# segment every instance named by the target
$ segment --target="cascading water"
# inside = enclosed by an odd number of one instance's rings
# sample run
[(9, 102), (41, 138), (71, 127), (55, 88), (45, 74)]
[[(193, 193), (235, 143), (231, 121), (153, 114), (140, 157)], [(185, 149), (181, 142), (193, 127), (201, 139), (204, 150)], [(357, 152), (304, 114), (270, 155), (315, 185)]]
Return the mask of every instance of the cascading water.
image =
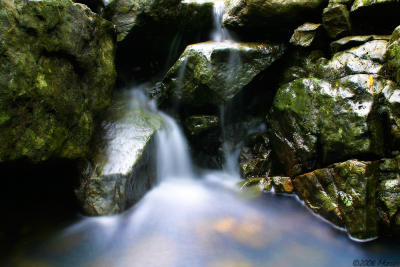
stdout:
[[(148, 107), (163, 118), (164, 127), (156, 134), (158, 184), (138, 203), (123, 214), (106, 217), (85, 218), (64, 230), (52, 240), (46, 239), (41, 243), (35, 242), (13, 260), (11, 266), (96, 266), (181, 267), (188, 266), (192, 267), (259, 266), (349, 266), (356, 259), (374, 258), (396, 255), (400, 249), (399, 245), (386, 246), (374, 245), (362, 247), (356, 246), (348, 239), (326, 224), (317, 220), (298, 202), (268, 194), (263, 199), (248, 199), (239, 197), (237, 192), (220, 183), (227, 177), (233, 177), (237, 170), (237, 157), (233, 144), (227, 141), (224, 146), (226, 162), (224, 172), (207, 172), (200, 177), (194, 173), (186, 142), (178, 125), (172, 118), (156, 110), (154, 105), (141, 94), (133, 94), (143, 107)], [(222, 27), (223, 1), (216, 1), (214, 14), (216, 19), (213, 41), (222, 41), (230, 39)], [(225, 127), (225, 108), (221, 106), (221, 127)], [(228, 135), (223, 131), (224, 139)]]
[(157, 135), (157, 166), (158, 180), (161, 181), (168, 179), (179, 178), (184, 178), (189, 179), (193, 177), (192, 166), (187, 144), (179, 127), (173, 119), (167, 115), (163, 114), (164, 129), (160, 130)]
[(228, 31), (224, 28), (222, 24), (225, 7), (225, 1), (221, 0), (216, 0), (218, 1), (214, 1), (213, 15), (214, 21), (214, 30), (212, 31), (211, 38), (214, 41), (219, 42), (232, 39)]

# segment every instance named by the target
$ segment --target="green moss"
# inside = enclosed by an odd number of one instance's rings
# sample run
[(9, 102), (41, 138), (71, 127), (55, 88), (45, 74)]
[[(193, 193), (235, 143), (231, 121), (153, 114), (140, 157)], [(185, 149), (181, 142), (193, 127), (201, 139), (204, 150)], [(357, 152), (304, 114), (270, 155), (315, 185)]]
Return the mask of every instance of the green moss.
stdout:
[(0, 12), (0, 35), (2, 39), (0, 46), (2, 53), (0, 64), (0, 100), (1, 127), (0, 138), (5, 141), (0, 147), (0, 161), (27, 158), (33, 161), (40, 161), (55, 157), (64, 157), (71, 158), (84, 157), (93, 131), (93, 116), (104, 109), (110, 102), (116, 74), (114, 66), (115, 38), (112, 25), (88, 10), (67, 0), (63, 1), (19, 1), (14, 4), (6, 5), (6, 12)]

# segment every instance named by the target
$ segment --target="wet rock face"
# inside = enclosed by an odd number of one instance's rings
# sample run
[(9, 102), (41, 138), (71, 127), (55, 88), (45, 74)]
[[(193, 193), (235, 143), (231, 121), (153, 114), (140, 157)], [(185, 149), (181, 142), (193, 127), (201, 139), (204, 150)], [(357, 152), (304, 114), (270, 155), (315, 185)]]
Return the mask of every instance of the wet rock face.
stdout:
[(283, 46), (258, 43), (207, 42), (188, 46), (175, 64), (167, 73), (163, 81), (165, 88), (165, 98), (170, 102), (196, 107), (211, 105), (219, 105), (228, 102), (246, 86), (250, 83), (255, 76), (267, 68), (283, 54)]
[(292, 175), (315, 169), (319, 166), (340, 161), (347, 158), (370, 155), (374, 157), (383, 156), (384, 141), (381, 132), (382, 126), (377, 116), (375, 120), (371, 120), (374, 116), (373, 106), (374, 102), (374, 94), (364, 90), (362, 86), (368, 82), (369, 75), (352, 75), (339, 80), (333, 86), (325, 81), (311, 78), (307, 79), (299, 79), (284, 86), (277, 93), (269, 118), (272, 146), (286, 169), (288, 174)]
[(137, 94), (129, 95), (122, 94), (109, 109), (109, 115), (103, 124), (105, 138), (96, 141), (97, 151), (87, 166), (86, 172), (77, 191), (77, 195), (83, 207), (84, 212), (89, 215), (108, 215), (122, 212), (138, 201), (156, 182), (155, 134), (162, 125), (162, 120), (159, 115), (138, 101), (141, 96)]
[(367, 162), (352, 160), (335, 164), (331, 167), (316, 170), (296, 177), (293, 182), (297, 193), (313, 211), (321, 215), (337, 225), (346, 227), (352, 237), (362, 239), (366, 239), (376, 237), (380, 233), (398, 227), (396, 220), (400, 205), (399, 185), (398, 180), (399, 171), (398, 158), (392, 159), (385, 159), (373, 162)]
[(88, 144), (93, 132), (94, 118), (109, 105), (116, 75), (114, 64), (115, 35), (113, 25), (94, 14), (87, 7), (67, 1), (23, 1), (13, 2), (1, 1), (0, 6), (0, 128), (0, 162), (25, 158), (35, 162), (44, 161), (50, 158), (80, 158), (86, 156), (88, 149)]
[(246, 138), (244, 146), (241, 151), (239, 158), (240, 167), (241, 175), (246, 178), (253, 177), (263, 177), (267, 176), (271, 168), (270, 154), (271, 152), (270, 143), (268, 138), (266, 134), (260, 133), (256, 133), (251, 135)]
[(376, 213), (375, 194), (377, 183), (377, 177), (370, 163), (351, 160), (337, 164), (333, 167), (319, 170), (299, 176), (294, 179), (294, 183), (296, 191), (300, 198), (305, 200), (306, 204), (319, 214), (338, 225), (345, 226), (352, 237), (363, 239), (375, 237), (378, 235), (378, 226)]
[(363, 45), (335, 54), (330, 61), (320, 59), (313, 65), (306, 66), (302, 73), (306, 78), (300, 78), (283, 85), (276, 94), (273, 105), (267, 119), (269, 127), (269, 134), (273, 150), (286, 170), (287, 175), (294, 175), (306, 172), (333, 163), (356, 157), (377, 159), (397, 149), (397, 112), (395, 107), (399, 100), (397, 96), (399, 89), (395, 83), (377, 74), (382, 71), (387, 42), (382, 40), (369, 41)]
[[(311, 17), (320, 15), (320, 13), (324, 5), (326, 5), (327, 1), (321, 0), (307, 0), (293, 1), (271, 0), (230, 0), (227, 11), (224, 17), (224, 24), (228, 27), (235, 30), (243, 32), (247, 30), (261, 30), (272, 33), (286, 32), (291, 30), (300, 23), (304, 22), (304, 17)], [(270, 25), (274, 25), (274, 27), (270, 27)]]

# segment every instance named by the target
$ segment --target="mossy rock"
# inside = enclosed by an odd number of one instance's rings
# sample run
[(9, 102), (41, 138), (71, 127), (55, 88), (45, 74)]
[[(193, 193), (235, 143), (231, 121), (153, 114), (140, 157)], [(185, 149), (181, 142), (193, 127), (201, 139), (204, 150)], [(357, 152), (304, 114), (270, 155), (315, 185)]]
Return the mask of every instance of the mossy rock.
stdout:
[(389, 234), (395, 234), (397, 230), (397, 217), (400, 207), (400, 189), (398, 180), (398, 176), (400, 172), (399, 163), (399, 157), (394, 158), (385, 158), (378, 161), (369, 161), (349, 160), (345, 162), (337, 163), (323, 169), (319, 169), (308, 173), (297, 176), (293, 181), (296, 193), (312, 210), (335, 224), (339, 226), (346, 227), (350, 235), (355, 238), (362, 239), (368, 239), (376, 237), (384, 233)]
[(385, 129), (390, 126), (385, 119), (385, 113), (381, 114), (381, 99), (384, 91), (394, 87), (393, 91), (398, 92), (398, 88), (394, 83), (379, 76), (372, 76), (364, 74), (345, 76), (332, 84), (326, 81), (314, 78), (298, 79), (281, 87), (275, 97), (272, 108), (268, 116), (269, 132), (273, 151), (277, 154), (281, 162), (285, 166), (288, 175), (293, 175), (309, 171), (321, 166), (354, 157), (382, 157), (385, 153), (385, 146), (389, 140), (385, 140)]
[(86, 6), (67, 1), (35, 1), (1, 2), (0, 17), (0, 127), (0, 162), (24, 158), (35, 162), (44, 161), (50, 158), (81, 158), (87, 155), (88, 147), (93, 131), (95, 117), (107, 107), (110, 103), (116, 75), (114, 63), (115, 45), (115, 33), (113, 25), (92, 12)]
[(165, 87), (164, 98), (169, 102), (196, 107), (211, 105), (217, 106), (229, 101), (251, 82), (255, 76), (266, 69), (283, 54), (283, 46), (263, 43), (234, 43), (228, 42), (209, 42), (196, 44), (188, 46), (174, 65), (168, 72), (163, 81)]

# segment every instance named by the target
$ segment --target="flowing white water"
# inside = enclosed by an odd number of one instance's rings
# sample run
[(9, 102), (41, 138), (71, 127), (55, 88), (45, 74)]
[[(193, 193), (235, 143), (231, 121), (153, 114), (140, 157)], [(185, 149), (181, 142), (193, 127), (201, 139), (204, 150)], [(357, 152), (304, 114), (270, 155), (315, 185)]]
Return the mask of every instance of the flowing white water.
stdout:
[(228, 31), (222, 26), (224, 12), (225, 10), (225, 1), (221, 0), (216, 0), (218, 1), (214, 1), (213, 15), (214, 21), (214, 30), (212, 31), (211, 38), (214, 41), (219, 42), (232, 39)]
[(192, 164), (190, 158), (186, 141), (179, 127), (173, 119), (163, 113), (164, 128), (157, 133), (157, 166), (158, 180), (161, 181), (169, 179), (184, 178), (188, 179), (193, 178)]

